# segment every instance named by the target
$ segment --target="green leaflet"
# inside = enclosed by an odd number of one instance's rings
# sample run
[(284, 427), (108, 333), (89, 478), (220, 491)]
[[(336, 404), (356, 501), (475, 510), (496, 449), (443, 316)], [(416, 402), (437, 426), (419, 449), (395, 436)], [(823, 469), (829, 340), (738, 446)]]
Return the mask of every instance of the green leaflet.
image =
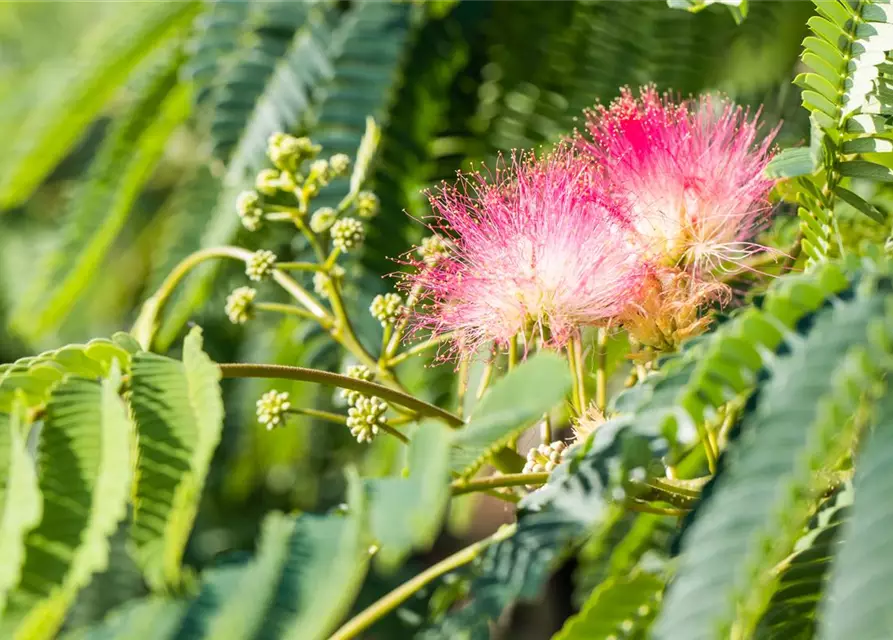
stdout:
[(755, 633), (756, 640), (778, 640), (811, 639), (815, 637), (818, 605), (826, 586), (836, 551), (840, 547), (844, 526), (850, 514), (853, 497), (852, 485), (847, 484), (821, 505), (806, 532), (795, 544), (795, 553), (781, 564), (778, 585)]
[(434, 420), (421, 423), (412, 438), (408, 452), (408, 474), (404, 477), (390, 477), (370, 480), (367, 485), (370, 492), (372, 533), (380, 547), (375, 557), (376, 568), (386, 571), (394, 571), (413, 550), (425, 551), (430, 548), (440, 530), (450, 495), (450, 443), (453, 432)]
[[(893, 394), (889, 390), (878, 404), (871, 431), (862, 443), (857, 457), (854, 484), (855, 498), (852, 512), (843, 532), (844, 541), (835, 562), (822, 604), (821, 627), (818, 637), (827, 640), (862, 638), (885, 638), (893, 634), (893, 620), (890, 616), (889, 595), (893, 586), (893, 564), (887, 540), (893, 515), (889, 497), (891, 482), (891, 461), (893, 457)], [(891, 325), (889, 315), (884, 329), (886, 337), (890, 335)]]
[(151, 597), (129, 603), (115, 610), (99, 625), (89, 628), (76, 630), (63, 636), (63, 640), (121, 640), (127, 638), (146, 640), (173, 640), (175, 633), (187, 607), (186, 601), (157, 597)]
[(741, 436), (728, 452), (711, 498), (699, 509), (684, 538), (680, 564), (655, 627), (654, 637), (663, 640), (706, 640), (720, 636), (749, 637), (769, 599), (773, 580), (771, 569), (789, 553), (798, 532), (808, 516), (809, 498), (823, 488), (814, 471), (835, 463), (849, 447), (865, 420), (863, 391), (871, 392), (878, 374), (874, 361), (881, 351), (876, 344), (868, 352), (867, 341), (885, 307), (885, 282), (875, 288), (871, 277), (866, 277), (855, 300), (839, 301), (816, 314), (812, 328), (806, 336), (786, 335), (789, 351), (772, 364), (755, 409), (745, 416)]
[(187, 117), (189, 110), (189, 85), (178, 82), (182, 58), (177, 54), (169, 54), (165, 63), (152, 70), (130, 109), (118, 119), (104, 141), (88, 171), (88, 175), (68, 204), (60, 246), (48, 256), (41, 275), (36, 277), (29, 295), (15, 310), (11, 323), (19, 333), (33, 340), (56, 328), (63, 321), (96, 274), (109, 250), (125, 224), (136, 200), (151, 177), (172, 133)]
[(24, 358), (10, 364), (0, 365), (0, 412), (11, 411), (18, 391), (23, 393), (26, 405), (30, 407), (39, 406), (48, 400), (54, 386), (68, 374), (91, 378), (108, 377), (115, 365), (123, 372), (129, 371), (131, 355), (139, 348), (127, 334), (118, 333), (111, 340), (95, 339), (83, 345), (74, 344), (52, 351), (48, 351), (33, 357)]
[(472, 475), (494, 453), (520, 432), (528, 428), (566, 397), (571, 387), (571, 378), (566, 361), (553, 353), (541, 352), (528, 359), (494, 384), (475, 409), (466, 426), (457, 433), (453, 441), (452, 470), (463, 476)]
[(155, 589), (179, 583), (182, 555), (196, 512), (211, 458), (219, 440), (223, 421), (223, 407), (219, 385), (220, 371), (202, 350), (201, 330), (196, 327), (184, 342), (182, 362), (147, 352), (137, 354), (132, 362), (131, 405), (139, 434), (136, 484), (134, 494), (134, 513), (131, 534), (136, 559), (143, 569), (148, 583)]
[(28, 113), (0, 168), (0, 210), (17, 205), (25, 201), (40, 183), (77, 141), (85, 129), (101, 111), (108, 100), (135, 66), (155, 49), (180, 33), (187, 27), (201, 7), (200, 2), (160, 2), (144, 8), (135, 8), (125, 13), (126, 19), (120, 23), (116, 16), (99, 24), (92, 38), (84, 38), (92, 45), (84, 59), (78, 61), (60, 82), (57, 90)]
[(0, 469), (4, 470), (0, 481), (0, 556), (4, 559), (0, 569), (0, 616), (5, 608), (7, 592), (19, 583), (21, 567), (25, 556), (25, 538), (28, 531), (40, 521), (42, 509), (42, 499), (38, 488), (36, 474), (32, 460), (26, 451), (24, 437), (28, 427), (26, 416), (21, 403), (16, 403), (11, 414), (0, 414)]
[(194, 638), (273, 638), (287, 640), (322, 640), (330, 634), (347, 610), (358, 592), (368, 567), (369, 551), (365, 530), (367, 516), (365, 498), (359, 478), (353, 471), (348, 474), (348, 503), (346, 513), (337, 511), (324, 515), (307, 514), (291, 515), (272, 513), (265, 520), (257, 553), (250, 562), (211, 569), (205, 576), (201, 593), (191, 604), (177, 637), (186, 640)]
[(580, 613), (568, 620), (560, 632), (553, 636), (553, 640), (607, 640), (611, 638), (645, 638), (645, 629), (655, 613), (664, 585), (664, 580), (652, 574), (640, 572), (628, 577), (613, 577), (598, 586), (584, 605)]
[(55, 389), (47, 405), (38, 446), (39, 487), (44, 501), (43, 515), (39, 524), (26, 537), (26, 554), (19, 583), (10, 595), (2, 626), (5, 635), (23, 640), (54, 637), (78, 591), (88, 583), (92, 574), (107, 567), (110, 537), (125, 514), (131, 475), (132, 428), (123, 402), (117, 394), (121, 375), (114, 369), (111, 378), (98, 382), (75, 377), (68, 378)]

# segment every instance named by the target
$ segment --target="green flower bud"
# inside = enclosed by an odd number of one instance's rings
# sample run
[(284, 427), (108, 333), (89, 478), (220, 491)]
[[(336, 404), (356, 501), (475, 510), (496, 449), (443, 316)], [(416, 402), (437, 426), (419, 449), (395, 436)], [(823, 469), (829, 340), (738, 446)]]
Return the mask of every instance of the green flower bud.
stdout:
[(523, 469), (523, 473), (535, 473), (550, 472), (556, 468), (563, 460), (567, 447), (564, 442), (556, 441), (549, 444), (543, 444), (530, 450), (527, 455), (526, 463)]
[(244, 227), (250, 231), (256, 231), (261, 227), (263, 220), (263, 210), (259, 203), (261, 202), (260, 195), (255, 191), (242, 191), (236, 199), (236, 208), (239, 216)]
[(255, 182), (255, 187), (259, 193), (269, 196), (275, 196), (279, 189), (280, 172), (274, 169), (264, 169), (257, 174)]
[(420, 245), (417, 249), (417, 253), (422, 257), (426, 265), (433, 266), (443, 259), (449, 256), (448, 246), (440, 236), (433, 235), (423, 239)]
[(329, 207), (323, 207), (315, 211), (310, 220), (310, 227), (312, 231), (318, 234), (324, 233), (330, 229), (337, 218), (337, 214), (335, 210)]
[(357, 214), (361, 218), (366, 219), (370, 219), (376, 216), (379, 212), (380, 204), (378, 197), (373, 193), (369, 191), (361, 191), (357, 196), (356, 204)]
[(378, 434), (381, 425), (387, 424), (386, 412), (389, 405), (377, 397), (360, 396), (348, 411), (347, 425), (353, 435), (359, 443), (370, 442)]
[(312, 144), (309, 138), (303, 137), (299, 138), (283, 133), (274, 133), (269, 137), (267, 152), (270, 159), (276, 167), (284, 171), (296, 172), (301, 163), (306, 159), (313, 157), (320, 151), (320, 147)]
[(350, 158), (345, 154), (334, 154), (329, 160), (329, 177), (332, 178), (344, 175), (350, 167)]
[(395, 324), (404, 312), (403, 301), (402, 297), (395, 293), (388, 293), (381, 295), (377, 295), (373, 300), (370, 306), (370, 311), (374, 318), (378, 320), (383, 327)]
[(283, 424), (288, 411), (291, 406), (288, 392), (278, 392), (275, 390), (270, 390), (262, 395), (256, 404), (256, 414), (259, 423), (265, 425), (268, 429), (272, 429)]
[[(363, 365), (354, 365), (347, 368), (345, 373), (348, 377), (371, 382), (374, 378), (374, 373), (367, 367)], [(364, 396), (360, 392), (349, 389), (341, 389), (341, 397), (347, 400), (348, 405), (353, 406), (359, 398)]]
[(336, 221), (331, 228), (332, 241), (334, 246), (344, 253), (348, 253), (352, 250), (359, 247), (365, 239), (365, 232), (362, 224), (359, 220), (348, 217)]
[(330, 169), (329, 162), (323, 159), (319, 159), (311, 163), (308, 177), (308, 181), (316, 184), (320, 186), (325, 186), (329, 184), (330, 178)]
[(329, 299), (329, 294), (328, 287), (332, 279), (339, 279), (343, 277), (345, 273), (343, 268), (339, 265), (335, 265), (330, 270), (328, 275), (323, 272), (316, 272), (313, 277), (314, 290), (322, 299)]
[(257, 250), (246, 263), (246, 274), (250, 280), (259, 281), (266, 279), (270, 276), (277, 260), (277, 256), (272, 251), (266, 250)]
[(256, 295), (256, 290), (250, 287), (239, 287), (232, 292), (226, 299), (225, 312), (231, 322), (235, 324), (243, 324), (250, 320), (253, 315), (253, 305)]

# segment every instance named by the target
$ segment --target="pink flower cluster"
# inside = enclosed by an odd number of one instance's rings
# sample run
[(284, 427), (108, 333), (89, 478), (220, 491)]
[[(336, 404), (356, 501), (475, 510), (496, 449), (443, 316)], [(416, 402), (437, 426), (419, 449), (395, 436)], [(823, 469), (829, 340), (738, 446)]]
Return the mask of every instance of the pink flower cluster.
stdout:
[(705, 326), (697, 310), (724, 292), (715, 272), (762, 248), (750, 242), (768, 214), (767, 194), (772, 184), (762, 174), (770, 158), (770, 137), (758, 143), (756, 118), (727, 103), (706, 98), (678, 103), (645, 87), (637, 99), (626, 89), (614, 103), (587, 113), (587, 135), (564, 141), (548, 154), (521, 153), (499, 163), (492, 176), (471, 173), (429, 195), (436, 219), (430, 226), (447, 245), (447, 251), (419, 262), (408, 283), (423, 301), (414, 314), (416, 326), (440, 334), (453, 331), (455, 350), (471, 354), (488, 342), (503, 346), (518, 335), (560, 348), (584, 326), (621, 324), (645, 343), (665, 347)]

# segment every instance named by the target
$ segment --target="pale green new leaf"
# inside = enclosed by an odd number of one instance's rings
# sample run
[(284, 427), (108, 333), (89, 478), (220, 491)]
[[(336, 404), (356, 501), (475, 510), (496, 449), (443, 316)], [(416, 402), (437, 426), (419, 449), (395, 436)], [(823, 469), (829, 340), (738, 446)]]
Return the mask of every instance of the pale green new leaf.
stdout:
[[(821, 628), (818, 637), (824, 640), (845, 640), (893, 637), (893, 618), (890, 614), (889, 597), (893, 589), (893, 558), (889, 551), (889, 534), (893, 521), (893, 506), (889, 498), (893, 480), (893, 397), (889, 390), (878, 405), (872, 431), (861, 445), (857, 459), (854, 483), (855, 498), (851, 516), (843, 531), (844, 544), (835, 561), (830, 581), (822, 605)], [(885, 328), (888, 336), (891, 330), (889, 318)]]
[(596, 588), (579, 613), (568, 620), (560, 632), (553, 636), (553, 640), (608, 640), (614, 638), (645, 638), (644, 630), (656, 612), (664, 585), (664, 580), (653, 574), (641, 572), (628, 576), (620, 576), (609, 579)]
[(28, 531), (39, 522), (42, 510), (42, 499), (38, 489), (37, 480), (33, 462), (26, 450), (24, 437), (29, 423), (21, 401), (14, 406), (11, 414), (0, 414), (0, 468), (2, 472), (0, 479), (0, 556), (3, 560), (0, 570), (0, 615), (4, 608), (8, 591), (18, 583), (25, 552), (25, 537)]
[(425, 421), (419, 426), (410, 443), (408, 454), (408, 475), (404, 477), (392, 477), (369, 480), (368, 485), (371, 495), (371, 530), (380, 548), (375, 557), (376, 567), (389, 572), (397, 568), (412, 550), (427, 551), (433, 543), (442, 524), (450, 494), (450, 444), (452, 432), (437, 421)]
[(541, 352), (533, 356), (495, 383), (477, 406), (466, 427), (460, 430), (453, 441), (452, 470), (464, 476), (472, 474), (485, 462), (486, 458), (523, 430), (528, 428), (563, 400), (570, 391), (572, 382), (567, 363), (564, 359), (553, 353)]
[(157, 589), (180, 581), (182, 555), (193, 523), (207, 472), (222, 429), (223, 407), (219, 385), (220, 371), (202, 350), (201, 330), (196, 327), (184, 341), (182, 362), (151, 353), (138, 353), (132, 363), (131, 404), (137, 427), (139, 451), (136, 486), (134, 493), (134, 514), (131, 534), (136, 558), (151, 586)]
[(39, 524), (26, 538), (26, 554), (18, 586), (11, 594), (2, 627), (5, 633), (20, 640), (54, 637), (78, 591), (88, 583), (94, 573), (107, 568), (110, 538), (125, 515), (132, 473), (133, 430), (125, 406), (118, 394), (120, 375), (115, 367), (111, 377), (100, 382), (74, 377), (66, 379), (54, 391), (47, 405), (38, 446), (39, 487), (44, 500), (43, 516)]

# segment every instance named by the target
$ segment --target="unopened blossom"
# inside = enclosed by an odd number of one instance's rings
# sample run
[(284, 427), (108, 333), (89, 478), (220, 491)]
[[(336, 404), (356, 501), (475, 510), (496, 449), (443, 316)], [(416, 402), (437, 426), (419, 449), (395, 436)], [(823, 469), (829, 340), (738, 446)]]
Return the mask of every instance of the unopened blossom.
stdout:
[[(353, 365), (348, 367), (345, 373), (348, 377), (365, 381), (372, 381), (374, 378), (374, 374), (369, 368), (364, 365)], [(346, 400), (349, 405), (354, 405), (359, 398), (364, 396), (361, 392), (351, 389), (345, 388), (341, 390), (341, 396)]]
[(262, 226), (264, 211), (261, 205), (261, 199), (259, 194), (255, 191), (248, 190), (240, 193), (236, 200), (236, 209), (243, 225), (248, 231), (256, 231)]
[(567, 447), (565, 443), (560, 441), (540, 445), (529, 450), (527, 456), (525, 465), (523, 469), (523, 473), (535, 473), (550, 472), (556, 468), (563, 460)]
[(276, 263), (277, 257), (272, 251), (266, 250), (257, 250), (246, 262), (246, 274), (249, 279), (255, 281), (261, 281), (269, 277), (273, 271)]
[(256, 402), (256, 411), (258, 422), (264, 425), (269, 429), (272, 429), (283, 424), (291, 406), (288, 393), (271, 390), (262, 395), (260, 399)]
[(253, 317), (254, 309), (254, 301), (256, 297), (257, 291), (250, 287), (240, 287), (236, 289), (227, 297), (225, 305), (225, 312), (229, 320), (235, 324), (244, 324)]
[(530, 154), (513, 156), (508, 165), (500, 164), (490, 182), (477, 173), (463, 177), (457, 187), (445, 186), (430, 198), (437, 220), (431, 227), (450, 240), (450, 255), (436, 261), (419, 261), (418, 272), (403, 284), (418, 289), (423, 302), (416, 310), (414, 326), (431, 330), (436, 335), (453, 332), (455, 348), (465, 353), (475, 353), (481, 345), (492, 341), (504, 346), (518, 334), (535, 335), (551, 346), (561, 347), (584, 326), (603, 324), (619, 312), (636, 289), (642, 268), (635, 250), (625, 238), (631, 229), (624, 211), (599, 193), (598, 176), (588, 159), (569, 146), (562, 146), (543, 158)]
[(359, 443), (370, 442), (378, 434), (381, 426), (387, 424), (386, 412), (388, 408), (387, 403), (375, 396), (369, 397), (360, 395), (348, 411), (347, 425), (353, 435)]
[(280, 188), (280, 172), (275, 169), (268, 168), (260, 171), (257, 175), (255, 181), (255, 187), (258, 192), (268, 196), (273, 196), (277, 194)]
[(433, 266), (442, 259), (449, 257), (449, 250), (447, 245), (441, 237), (436, 234), (423, 238), (416, 251), (423, 260), (427, 266)]
[(347, 253), (361, 245), (365, 238), (365, 232), (362, 224), (358, 219), (348, 217), (337, 220), (331, 228), (332, 244), (343, 253)]
[(350, 158), (345, 154), (334, 154), (329, 160), (330, 177), (337, 177), (345, 174), (350, 166)]
[(395, 293), (379, 294), (373, 300), (370, 306), (370, 312), (376, 320), (380, 322), (383, 327), (395, 324), (402, 316), (404, 312), (403, 299), (401, 296)]
[(378, 214), (380, 206), (379, 198), (373, 193), (369, 191), (362, 191), (357, 195), (356, 206), (357, 214), (360, 218), (367, 219), (373, 218)]
[(337, 213), (332, 207), (321, 207), (312, 214), (310, 221), (310, 228), (314, 233), (321, 234), (329, 230), (335, 222), (337, 218)]
[(653, 87), (645, 87), (636, 98), (628, 88), (607, 107), (599, 107), (588, 114), (588, 139), (578, 139), (579, 146), (592, 155), (602, 169), (612, 191), (628, 203), (635, 233), (633, 238), (647, 256), (667, 265), (679, 265), (697, 273), (740, 261), (763, 247), (752, 244), (753, 236), (764, 224), (769, 212), (767, 195), (773, 183), (763, 175), (771, 156), (770, 146), (774, 131), (761, 141), (756, 116), (720, 98), (709, 97), (677, 103), (669, 95), (660, 96)]

